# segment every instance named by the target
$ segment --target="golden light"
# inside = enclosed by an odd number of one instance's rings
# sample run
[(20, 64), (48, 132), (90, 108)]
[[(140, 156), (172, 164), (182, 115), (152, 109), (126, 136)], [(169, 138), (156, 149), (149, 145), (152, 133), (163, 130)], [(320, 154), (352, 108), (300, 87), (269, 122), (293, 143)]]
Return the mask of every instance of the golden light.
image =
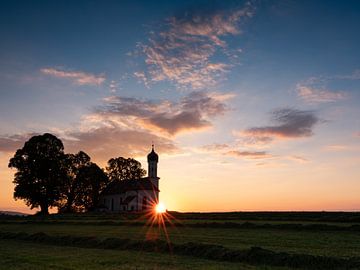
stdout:
[(157, 214), (165, 213), (166, 212), (166, 208), (165, 205), (161, 202), (160, 202), (156, 205), (155, 210)]

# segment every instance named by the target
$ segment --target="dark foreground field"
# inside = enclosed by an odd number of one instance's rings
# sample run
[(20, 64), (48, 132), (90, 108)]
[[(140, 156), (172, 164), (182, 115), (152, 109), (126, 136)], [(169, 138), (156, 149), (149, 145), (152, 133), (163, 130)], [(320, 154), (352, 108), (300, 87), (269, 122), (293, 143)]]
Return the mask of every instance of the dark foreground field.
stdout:
[(168, 214), (170, 221), (163, 226), (147, 224), (147, 220), (140, 215), (107, 215), (103, 214), (65, 215), (55, 215), (45, 218), (33, 216), (25, 217), (0, 216), (0, 269), (294, 269), (360, 269), (360, 213), (296, 212), (280, 213), (241, 212), (237, 213), (193, 213), (189, 214), (173, 213)]

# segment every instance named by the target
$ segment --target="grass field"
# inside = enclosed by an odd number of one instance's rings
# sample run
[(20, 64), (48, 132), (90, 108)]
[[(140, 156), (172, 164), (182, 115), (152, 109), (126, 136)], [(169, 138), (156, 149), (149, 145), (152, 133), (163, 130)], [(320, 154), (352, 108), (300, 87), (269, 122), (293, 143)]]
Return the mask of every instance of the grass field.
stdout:
[[(231, 213), (222, 215), (208, 214), (174, 215), (175, 225), (166, 225), (169, 241), (181, 251), (172, 255), (168, 252), (147, 252), (133, 248), (107, 248), (102, 250), (95, 245), (83, 247), (78, 244), (74, 246), (62, 246), (61, 240), (58, 246), (57, 241), (39, 243), (26, 238), (0, 239), (0, 261), (5, 263), (0, 264), (0, 269), (100, 269), (258, 269), (290, 269), (286, 260), (294, 261), (290, 265), (301, 268), (326, 269), (324, 265), (333, 265), (333, 269), (357, 268), (360, 264), (360, 230), (357, 213), (326, 215), (324, 213), (296, 215), (275, 213), (272, 217), (269, 213), (253, 215), (243, 215)], [(141, 243), (146, 240), (167, 240), (164, 231), (157, 226), (151, 227), (145, 225), (145, 220), (137, 215), (78, 215), (60, 216), (56, 215), (45, 219), (37, 217), (0, 217), (0, 232), (4, 234), (22, 232), (29, 235), (43, 233), (50, 237), (90, 237), (104, 242), (107, 238), (128, 239)], [(215, 259), (203, 252), (183, 252), (190, 241), (197, 249), (210, 250), (216, 245), (215, 250), (224, 250), (230, 254), (234, 251), (260, 247), (268, 251), (264, 256), (275, 256), (271, 252), (281, 255), (279, 259), (267, 259), (262, 262), (262, 256), (259, 257), (259, 263), (253, 258), (241, 259), (233, 261), (230, 255)], [(333, 260), (326, 264), (317, 264), (318, 256)], [(346, 266), (348, 259), (353, 263)], [(302, 255), (314, 256), (309, 258)], [(196, 245), (210, 245), (196, 247)]]

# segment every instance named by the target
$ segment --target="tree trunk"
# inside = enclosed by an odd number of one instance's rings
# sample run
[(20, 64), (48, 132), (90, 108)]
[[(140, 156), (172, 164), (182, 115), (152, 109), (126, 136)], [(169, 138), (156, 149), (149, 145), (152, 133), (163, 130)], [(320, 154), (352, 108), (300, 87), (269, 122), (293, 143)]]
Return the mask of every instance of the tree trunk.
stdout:
[(40, 213), (42, 215), (49, 215), (48, 206), (48, 204), (47, 203), (44, 203), (40, 204), (40, 210), (41, 208)]

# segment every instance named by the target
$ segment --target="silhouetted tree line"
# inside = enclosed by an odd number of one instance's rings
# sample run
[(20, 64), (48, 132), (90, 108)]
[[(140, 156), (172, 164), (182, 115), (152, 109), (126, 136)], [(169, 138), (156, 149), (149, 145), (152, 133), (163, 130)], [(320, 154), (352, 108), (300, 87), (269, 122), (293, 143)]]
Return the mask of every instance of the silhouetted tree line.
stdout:
[(17, 171), (14, 176), (14, 198), (24, 200), (31, 209), (40, 207), (40, 214), (48, 214), (49, 207), (57, 207), (59, 212), (68, 213), (76, 212), (91, 211), (95, 209), (98, 203), (100, 195), (109, 182), (127, 179), (137, 179), (142, 177), (146, 174), (145, 170), (141, 168), (141, 163), (131, 158), (127, 158), (119, 157), (110, 159), (105, 171), (92, 161), (89, 155), (82, 151), (75, 154), (68, 154), (64, 153), (64, 146), (61, 140), (52, 134), (44, 133), (46, 134), (34, 136), (27, 141), (22, 148), (17, 150), (14, 156), (9, 161), (9, 168), (15, 168)]

